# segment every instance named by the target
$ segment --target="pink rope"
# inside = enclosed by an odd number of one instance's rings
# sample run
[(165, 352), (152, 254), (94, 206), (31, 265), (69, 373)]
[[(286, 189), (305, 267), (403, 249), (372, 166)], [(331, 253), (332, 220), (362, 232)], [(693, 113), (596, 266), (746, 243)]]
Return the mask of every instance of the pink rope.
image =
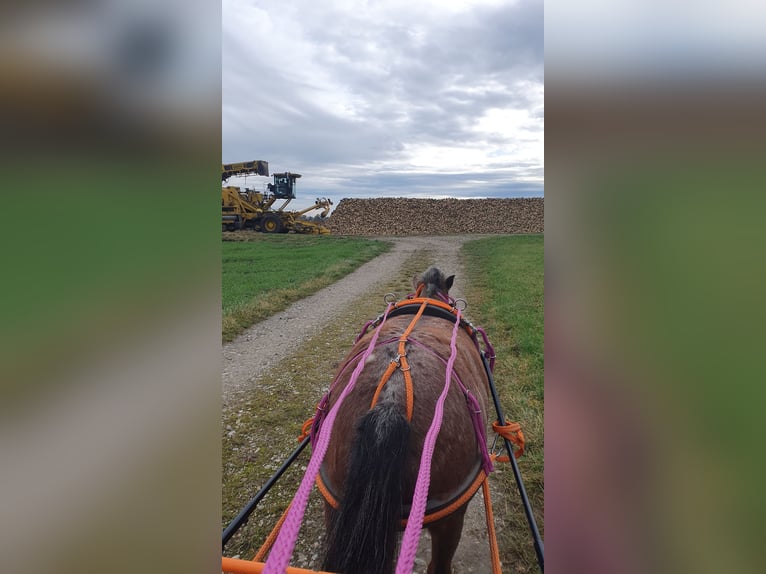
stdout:
[(434, 417), (425, 439), (410, 513), (403, 537), (399, 557), (396, 568), (396, 574), (411, 574), (413, 569), (420, 534), (422, 530), (430, 482), (430, 472), (433, 453), (443, 417), (443, 409), (450, 386), (452, 371), (457, 355), (456, 341), (458, 331), (460, 327), (460, 310), (457, 310), (457, 320), (454, 325), (450, 344), (451, 352), (446, 369), (446, 380), (444, 388), (436, 404)]
[(381, 329), (392, 306), (390, 303), (384, 314), (383, 319), (376, 329), (367, 349), (352, 374), (348, 383), (327, 415), (321, 427), (316, 443), (312, 449), (312, 455), (306, 471), (294, 498), (279, 534), (269, 555), (264, 570), (264, 574), (283, 574), (286, 570), (296, 542), (310, 493), (324, 457), (328, 448), (335, 418), (342, 403), (346, 397), (353, 389), (365, 365), (367, 358), (372, 354)]
[(490, 371), (493, 372), (494, 370), (495, 358), (495, 352), (494, 348), (490, 342), (488, 337), (484, 329), (480, 327), (475, 327), (475, 331), (479, 332), (482, 336), (485, 346), (486, 354), (489, 361)]
[(482, 459), (482, 468), (487, 475), (494, 471), (494, 467), (488, 451), (485, 427), (485, 422), (482, 417), (481, 407), (477, 400), (467, 389), (465, 395), (471, 413), (471, 417), (478, 447), (480, 451)]
[(374, 324), (375, 323), (375, 319), (370, 319), (372, 320), (368, 320), (362, 328), (355, 340), (354, 343), (357, 343), (366, 334), (370, 326)]
[[(495, 469), (490, 457), (486, 439), (485, 422), (482, 417), (481, 407), (477, 400), (460, 379), (457, 373), (453, 371), (452, 375), (458, 384), (466, 399), (469, 410), (482, 459), (482, 467), (487, 476)], [(446, 365), (449, 363), (442, 357), (432, 349), (414, 338), (410, 338), (409, 342), (413, 343), (429, 353)]]
[(310, 441), (312, 445), (314, 444), (322, 425), (327, 406), (330, 396), (330, 391), (328, 390), (318, 403), (311, 429), (310, 430)]

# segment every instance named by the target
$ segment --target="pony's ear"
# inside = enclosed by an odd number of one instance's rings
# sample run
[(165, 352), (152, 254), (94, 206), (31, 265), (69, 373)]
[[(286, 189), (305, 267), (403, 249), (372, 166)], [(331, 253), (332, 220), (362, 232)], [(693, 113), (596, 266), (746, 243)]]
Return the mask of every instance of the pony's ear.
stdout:
[(453, 285), (455, 275), (450, 275), (445, 281), (446, 290), (449, 291)]
[(415, 274), (412, 279), (412, 285), (414, 289), (417, 289), (418, 285), (423, 282), (421, 275), (417, 274)]

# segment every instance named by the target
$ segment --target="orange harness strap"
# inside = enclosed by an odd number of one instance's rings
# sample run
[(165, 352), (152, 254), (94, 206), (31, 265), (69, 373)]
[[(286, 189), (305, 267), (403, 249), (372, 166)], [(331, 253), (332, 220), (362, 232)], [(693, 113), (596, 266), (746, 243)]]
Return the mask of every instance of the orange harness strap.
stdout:
[(278, 535), (290, 509), (291, 503), (285, 510), (263, 544), (253, 558), (252, 561), (257, 562), (262, 562), (273, 545)]
[(371, 408), (375, 406), (379, 398), (379, 396), (384, 386), (387, 382), (393, 373), (400, 365), (393, 359), (389, 364), (386, 370), (382, 376), (380, 381), (376, 388), (371, 404)]
[[(499, 421), (495, 421), (492, 426), (495, 433), (515, 444), (519, 448), (514, 453), (514, 457), (517, 459), (524, 454), (525, 447), (525, 438), (519, 423), (515, 422), (507, 421), (505, 425), (501, 425)], [(509, 458), (506, 454), (501, 456), (498, 456), (496, 460), (500, 462), (510, 462)]]
[[(424, 516), (423, 524), (428, 524), (449, 515), (461, 507), (469, 502), (472, 497), (476, 492), (483, 482), (487, 479), (487, 476), (482, 469), (478, 474), (474, 481), (462, 495), (451, 504), (441, 510), (428, 514)], [(406, 520), (402, 520), (402, 526), (406, 526)]]
[(303, 440), (310, 435), (311, 429), (313, 425), (315, 419), (314, 415), (304, 422), (301, 429), (301, 433), (297, 439), (300, 444)]
[(377, 387), (371, 403), (371, 409), (376, 405), (383, 388), (390, 378), (394, 371), (398, 368), (402, 371), (404, 377), (406, 397), (406, 415), (408, 422), (411, 422), (413, 413), (414, 403), (414, 395), (412, 379), (409, 365), (407, 359), (406, 345), (409, 336), (428, 305), (428, 299), (424, 299), (418, 311), (404, 332), (399, 339), (399, 345), (397, 351), (397, 356), (393, 359), (384, 373)]
[[(265, 563), (231, 558), (226, 557), (222, 557), (222, 572), (233, 574), (262, 574), (265, 568)], [(332, 574), (322, 571), (314, 571), (300, 568), (288, 567), (285, 574)]]
[[(478, 490), (487, 476), (483, 471), (479, 471), (472, 484), (457, 498), (451, 503), (443, 508), (425, 515), (423, 524), (428, 524), (445, 517), (452, 513), (462, 506), (469, 502), (472, 497)], [(315, 483), (320, 493), (327, 503), (337, 510), (339, 507), (339, 502), (329, 490), (324, 483), (320, 475), (317, 475)], [(407, 523), (407, 519), (402, 519), (399, 524), (404, 528)]]
[(499, 549), (496, 534), (493, 511), (490, 494), (488, 477), (482, 483), (482, 491), (485, 508), (485, 513), (490, 550), (492, 574), (501, 574), (501, 565), (499, 553)]

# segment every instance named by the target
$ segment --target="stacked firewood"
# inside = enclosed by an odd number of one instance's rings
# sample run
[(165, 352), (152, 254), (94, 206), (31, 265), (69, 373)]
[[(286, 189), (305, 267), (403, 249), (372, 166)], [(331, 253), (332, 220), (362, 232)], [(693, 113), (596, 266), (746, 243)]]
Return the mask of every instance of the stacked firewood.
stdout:
[(484, 199), (443, 199), (375, 198), (371, 199), (342, 199), (324, 224), (336, 235), (423, 235), (537, 233), (544, 233), (544, 198)]

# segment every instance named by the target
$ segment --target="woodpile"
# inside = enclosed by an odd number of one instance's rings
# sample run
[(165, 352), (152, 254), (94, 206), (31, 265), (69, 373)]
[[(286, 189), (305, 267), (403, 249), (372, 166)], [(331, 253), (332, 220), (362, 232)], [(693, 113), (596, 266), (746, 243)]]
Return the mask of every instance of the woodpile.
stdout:
[(484, 199), (443, 199), (375, 198), (371, 199), (342, 199), (324, 224), (336, 235), (441, 235), (464, 234), (519, 234), (544, 232), (544, 198)]

